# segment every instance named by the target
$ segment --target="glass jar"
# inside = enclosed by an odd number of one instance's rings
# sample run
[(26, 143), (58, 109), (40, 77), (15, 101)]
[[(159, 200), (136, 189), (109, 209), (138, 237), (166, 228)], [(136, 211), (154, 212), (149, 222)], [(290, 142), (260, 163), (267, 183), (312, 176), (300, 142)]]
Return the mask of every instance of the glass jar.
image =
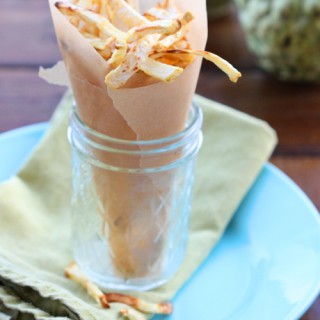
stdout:
[(102, 288), (124, 290), (147, 290), (163, 284), (175, 274), (184, 258), (188, 234), (188, 228), (195, 159), (202, 142), (202, 111), (194, 104), (190, 111), (186, 128), (177, 134), (156, 140), (132, 141), (117, 139), (102, 134), (90, 128), (83, 123), (74, 109), (71, 114), (68, 135), (72, 149), (73, 187), (73, 194), (71, 199), (74, 258), (85, 275)]

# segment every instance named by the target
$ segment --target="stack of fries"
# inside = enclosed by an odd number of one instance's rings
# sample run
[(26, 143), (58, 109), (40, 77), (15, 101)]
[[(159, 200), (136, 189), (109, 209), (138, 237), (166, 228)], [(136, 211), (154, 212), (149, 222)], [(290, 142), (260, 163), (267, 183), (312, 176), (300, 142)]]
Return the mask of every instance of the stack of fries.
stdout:
[[(143, 72), (147, 75), (161, 81), (169, 83), (176, 79), (192, 62), (195, 56), (199, 56), (211, 61), (228, 74), (231, 81), (235, 82), (242, 75), (226, 61), (218, 56), (209, 52), (198, 50), (192, 50), (185, 36), (189, 28), (189, 24), (193, 17), (191, 11), (180, 12), (173, 0), (167, 0), (148, 10), (143, 15), (138, 12), (139, 5), (138, 1), (112, 0), (75, 0), (71, 2), (55, 2), (56, 6), (70, 21), (105, 60), (109, 63), (113, 70), (108, 73), (105, 78), (106, 85), (112, 88), (117, 89), (124, 86), (129, 79), (137, 72)], [(116, 26), (121, 26), (122, 30)]]
[[(201, 61), (194, 57), (199, 56), (211, 61), (226, 73), (234, 83), (242, 75), (226, 61), (211, 53), (197, 49), (204, 49), (207, 32), (205, 0), (164, 0), (153, 6), (155, 0), (85, 0), (61, 1), (49, 0), (52, 15), (58, 40), (73, 92), (79, 117), (89, 127), (107, 136), (128, 140), (145, 140), (160, 139), (177, 133), (185, 128), (199, 73)], [(170, 198), (173, 188), (174, 175), (164, 173), (160, 176), (161, 184), (150, 175), (122, 175), (118, 171), (110, 172), (97, 167), (93, 169), (93, 184), (100, 201), (102, 223), (106, 231), (100, 235), (108, 238), (111, 263), (114, 273), (122, 279), (142, 279), (146, 278), (159, 279), (163, 274), (163, 263), (165, 259), (167, 231), (164, 226), (170, 222), (171, 204), (160, 206), (164, 198)], [(118, 159), (111, 155), (105, 156), (93, 150), (95, 157), (101, 161), (118, 163)], [(149, 160), (141, 156), (133, 165), (143, 170)], [(153, 214), (154, 208), (160, 208), (157, 215)], [(163, 159), (164, 165), (173, 159)], [(110, 270), (105, 271), (106, 276), (110, 275)], [(125, 168), (130, 163), (124, 163)]]

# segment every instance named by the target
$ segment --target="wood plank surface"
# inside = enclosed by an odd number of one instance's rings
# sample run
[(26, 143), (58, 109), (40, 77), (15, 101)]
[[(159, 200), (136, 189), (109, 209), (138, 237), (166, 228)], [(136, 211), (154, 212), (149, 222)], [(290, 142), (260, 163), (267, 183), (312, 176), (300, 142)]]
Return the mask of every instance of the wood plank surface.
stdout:
[(1, 41), (0, 60), (0, 66), (10, 66), (14, 67), (21, 66), (35, 66), (42, 65), (46, 66), (51, 65), (61, 58), (57, 45), (48, 4), (47, 0), (1, 0), (0, 19), (0, 37)]
[(63, 87), (51, 85), (38, 77), (38, 69), (0, 69), (0, 132), (6, 131), (18, 127), (38, 122), (47, 121), (50, 117), (60, 98), (65, 89)]
[(270, 125), (276, 130), (279, 137), (279, 145), (277, 149), (277, 153), (316, 154), (320, 155), (320, 102), (319, 85), (313, 85), (293, 84), (281, 82), (258, 71), (246, 71), (236, 85), (230, 82), (226, 81), (226, 77), (222, 74), (213, 75), (211, 71), (212, 66), (205, 63), (198, 84), (198, 93), (228, 105), (269, 122)]

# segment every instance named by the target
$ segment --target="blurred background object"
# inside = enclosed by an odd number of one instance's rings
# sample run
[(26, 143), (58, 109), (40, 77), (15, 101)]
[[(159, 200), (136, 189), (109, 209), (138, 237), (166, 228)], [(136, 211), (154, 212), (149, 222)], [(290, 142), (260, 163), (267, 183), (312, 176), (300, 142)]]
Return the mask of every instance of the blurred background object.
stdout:
[(309, 0), (305, 1), (297, 0), (235, 0), (238, 8), (240, 20), (246, 35), (247, 42), (250, 50), (257, 56), (259, 65), (265, 70), (276, 76), (282, 80), (315, 82), (320, 81), (320, 65), (319, 61), (320, 51), (320, 0)]
[(230, 5), (232, 1), (233, 0), (207, 0), (207, 6), (208, 18), (210, 19), (223, 16), (224, 15), (228, 13)]

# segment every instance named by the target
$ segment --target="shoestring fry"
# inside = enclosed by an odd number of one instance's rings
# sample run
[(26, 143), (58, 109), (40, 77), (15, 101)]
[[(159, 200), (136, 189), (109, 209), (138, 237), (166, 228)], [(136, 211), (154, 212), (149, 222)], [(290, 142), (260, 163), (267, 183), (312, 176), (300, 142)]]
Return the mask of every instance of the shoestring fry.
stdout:
[(172, 82), (191, 64), (196, 57), (201, 57), (213, 63), (219, 68), (226, 73), (232, 82), (236, 82), (242, 74), (225, 60), (212, 53), (192, 48), (187, 39), (187, 34), (191, 27), (190, 23), (194, 18), (191, 11), (181, 12), (173, 0), (167, 0), (160, 2), (154, 7), (141, 14), (139, 10), (139, 0), (75, 0), (71, 2), (63, 1), (54, 2), (56, 7), (95, 49), (109, 64), (111, 69), (105, 76), (105, 84), (114, 89), (118, 89), (124, 86), (135, 73), (141, 72), (160, 81), (168, 83)]

